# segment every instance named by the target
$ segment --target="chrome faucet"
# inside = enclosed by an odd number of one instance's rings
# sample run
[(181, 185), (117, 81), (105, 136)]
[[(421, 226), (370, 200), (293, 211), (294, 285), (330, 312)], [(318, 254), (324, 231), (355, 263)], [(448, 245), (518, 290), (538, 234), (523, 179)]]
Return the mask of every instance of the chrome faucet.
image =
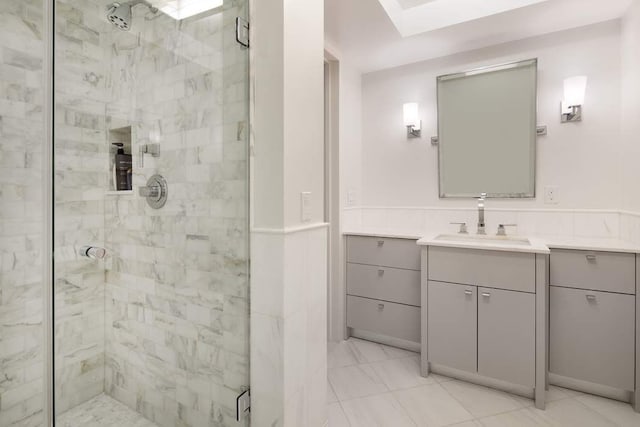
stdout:
[(486, 235), (485, 224), (484, 211), (484, 207), (485, 200), (487, 196), (487, 193), (481, 193), (480, 197), (478, 200), (478, 215), (477, 234), (482, 235)]

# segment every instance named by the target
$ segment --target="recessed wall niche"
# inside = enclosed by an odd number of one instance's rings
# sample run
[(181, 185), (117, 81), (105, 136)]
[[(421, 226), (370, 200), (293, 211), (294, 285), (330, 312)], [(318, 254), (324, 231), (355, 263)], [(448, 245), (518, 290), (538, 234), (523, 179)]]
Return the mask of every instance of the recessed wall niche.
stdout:
[(109, 192), (119, 193), (132, 192), (133, 163), (132, 160), (132, 130), (130, 126), (119, 128), (108, 130), (109, 155), (110, 159), (109, 164)]

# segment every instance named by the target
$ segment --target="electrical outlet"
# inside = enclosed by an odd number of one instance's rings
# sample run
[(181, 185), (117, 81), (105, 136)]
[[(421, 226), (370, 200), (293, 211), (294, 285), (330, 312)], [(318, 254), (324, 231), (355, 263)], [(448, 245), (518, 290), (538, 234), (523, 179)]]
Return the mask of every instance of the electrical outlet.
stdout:
[(312, 218), (311, 207), (311, 192), (301, 192), (301, 222), (310, 222)]
[(547, 186), (545, 187), (544, 198), (544, 203), (547, 204), (558, 204), (559, 202), (559, 187), (557, 186)]
[(349, 190), (347, 194), (347, 206), (354, 206), (356, 203), (356, 192), (352, 190)]

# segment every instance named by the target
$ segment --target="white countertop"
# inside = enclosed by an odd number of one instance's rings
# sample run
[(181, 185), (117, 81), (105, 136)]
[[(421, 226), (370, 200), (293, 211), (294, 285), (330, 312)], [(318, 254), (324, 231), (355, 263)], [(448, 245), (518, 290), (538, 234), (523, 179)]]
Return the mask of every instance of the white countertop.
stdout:
[[(469, 235), (467, 240), (450, 240), (438, 238), (444, 236), (449, 236), (458, 237), (454, 234), (440, 233), (430, 233), (418, 240), (417, 245), (430, 246), (449, 247), (474, 249), (500, 251), (533, 253), (550, 254), (549, 248), (544, 241), (536, 238), (527, 237), (522, 240), (528, 240), (528, 244), (519, 244), (507, 237), (493, 236), (483, 236)], [(522, 238), (525, 236), (514, 236), (510, 238)], [(465, 235), (458, 235), (464, 239)]]
[(554, 236), (533, 236), (527, 235), (523, 236), (513, 235), (515, 237), (521, 237), (528, 238), (531, 244), (530, 246), (517, 245), (506, 243), (495, 243), (485, 244), (474, 241), (457, 241), (435, 240), (437, 236), (445, 234), (454, 234), (446, 231), (427, 231), (423, 233), (396, 231), (398, 230), (386, 230), (360, 229), (362, 230), (343, 231), (343, 235), (364, 236), (371, 236), (391, 238), (400, 238), (416, 240), (419, 245), (435, 245), (439, 246), (473, 248), (480, 249), (535, 253), (549, 253), (549, 249), (563, 249), (610, 252), (635, 253), (640, 253), (640, 246), (619, 239)]

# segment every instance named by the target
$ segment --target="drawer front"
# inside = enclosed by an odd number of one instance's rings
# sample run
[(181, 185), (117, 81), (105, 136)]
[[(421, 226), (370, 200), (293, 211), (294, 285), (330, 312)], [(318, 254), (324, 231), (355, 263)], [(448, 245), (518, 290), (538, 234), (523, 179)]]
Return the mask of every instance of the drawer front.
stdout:
[(353, 296), (347, 296), (347, 326), (353, 328), (364, 330), (375, 333), (418, 343), (420, 342), (420, 323), (421, 311), (419, 307), (410, 306)]
[(478, 288), (478, 374), (533, 388), (535, 382), (535, 296), (527, 293), (484, 288)]
[(347, 263), (347, 293), (351, 295), (364, 297), (388, 301), (417, 306), (421, 305), (420, 271), (399, 269), (387, 267), (379, 267), (367, 265)]
[(349, 236), (347, 239), (347, 262), (356, 263), (416, 270), (420, 270), (421, 266), (420, 255), (420, 249), (415, 240), (403, 239), (396, 239), (356, 236)]
[(428, 318), (427, 322), (428, 332), (428, 361), (473, 373), (477, 372), (477, 290), (476, 286), (456, 285), (429, 281), (428, 286)]
[(634, 390), (635, 296), (556, 287), (550, 286), (550, 335), (549, 348), (550, 356), (549, 369), (552, 373), (576, 379), (630, 391)]
[(428, 280), (499, 288), (534, 293), (535, 291), (535, 254), (453, 248), (429, 246), (428, 251)]
[(553, 249), (550, 256), (550, 284), (565, 287), (598, 290), (631, 294), (635, 294), (635, 254), (563, 250), (557, 250)]

